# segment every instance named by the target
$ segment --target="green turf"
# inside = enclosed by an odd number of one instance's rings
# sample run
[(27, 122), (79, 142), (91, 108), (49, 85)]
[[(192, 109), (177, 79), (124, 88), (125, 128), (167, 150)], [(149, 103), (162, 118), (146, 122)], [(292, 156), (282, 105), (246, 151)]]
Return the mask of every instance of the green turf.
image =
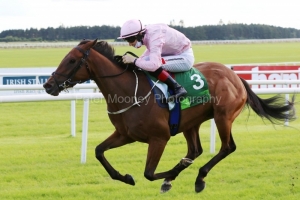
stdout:
[[(300, 62), (300, 44), (296, 42), (297, 43), (274, 43), (232, 44), (194, 45), (193, 48), (195, 56), (195, 62), (211, 61), (218, 62), (225, 64), (255, 63), (285, 62)], [(72, 49), (70, 48), (37, 48), (19, 49), (0, 49), (0, 68), (27, 67), (56, 67), (67, 53)], [(118, 55), (122, 55), (127, 51), (131, 51), (139, 55), (143, 52), (145, 48), (136, 49), (128, 46), (115, 46), (116, 54)]]
[[(220, 163), (211, 171), (206, 179), (207, 187), (201, 194), (194, 194), (194, 182), (199, 168), (213, 156), (209, 151), (209, 134), (210, 128), (209, 123), (204, 123), (201, 129), (201, 139), (204, 150), (203, 155), (199, 158), (173, 182), (173, 189), (167, 194), (159, 194), (161, 181), (149, 182), (143, 176), (147, 148), (146, 144), (136, 143), (108, 151), (105, 155), (114, 167), (123, 174), (128, 173), (134, 176), (136, 183), (134, 187), (112, 180), (94, 157), (94, 148), (112, 132), (113, 128), (107, 117), (105, 103), (90, 103), (90, 111), (87, 160), (87, 164), (80, 164), (81, 131), (82, 113), (82, 102), (78, 101), (76, 110), (77, 134), (76, 138), (70, 137), (70, 101), (56, 102), (13, 103), (1, 105), (0, 125), (1, 129), (0, 144), (0, 165), (1, 177), (0, 186), (1, 190), (0, 199), (129, 199), (177, 199), (181, 198), (200, 199), (298, 199), (300, 195), (299, 166), (300, 166), (299, 151), (300, 127), (298, 122), (289, 123), (293, 127), (273, 126), (266, 122), (266, 124), (252, 112), (249, 118), (247, 109), (240, 115), (234, 124), (233, 129), (234, 138), (237, 145), (237, 151)], [(186, 146), (182, 134), (171, 139), (164, 153), (157, 171), (167, 170), (174, 166), (186, 153)], [(220, 141), (217, 137), (216, 144), (218, 150)]]
[[(204, 152), (199, 158), (174, 181), (172, 190), (165, 194), (160, 194), (159, 189), (162, 181), (148, 181), (143, 176), (147, 151), (147, 144), (135, 143), (108, 151), (104, 154), (114, 167), (122, 174), (130, 174), (135, 178), (136, 186), (130, 186), (120, 182), (112, 180), (94, 156), (94, 148), (112, 133), (113, 127), (108, 119), (105, 102), (91, 101), (90, 105), (87, 159), (87, 164), (80, 164), (80, 157), (83, 102), (76, 101), (76, 137), (70, 137), (70, 101), (65, 101), (52, 102), (8, 103), (0, 103), (0, 200), (27, 199), (85, 199), (124, 200), (182, 199), (225, 200), (237, 199), (241, 200), (258, 199), (272, 200), (283, 199), (299, 200), (300, 196), (300, 144), (300, 126), (298, 120), (290, 123), (290, 127), (271, 125), (268, 121), (263, 121), (251, 111), (244, 110), (236, 120), (233, 126), (233, 136), (237, 145), (237, 150), (213, 168), (206, 178), (207, 188), (197, 195), (194, 191), (194, 184), (199, 168), (209, 160), (214, 155), (209, 153), (210, 143), (210, 125), (208, 121), (201, 126), (201, 140)], [(200, 45), (195, 48), (196, 61), (217, 61), (226, 63), (277, 62), (286, 62), (299, 61), (299, 44), (295, 45), (278, 43), (278, 44), (232, 45)], [(0, 67), (11, 67), (56, 66), (70, 49), (12, 49), (6, 50), (0, 49)], [(186, 144), (181, 133), (169, 141), (157, 170), (159, 172), (171, 169), (186, 153)], [(135, 49), (124, 47), (117, 47), (117, 53), (123, 52)], [(216, 152), (220, 146), (220, 141), (217, 136), (216, 143)], [(19, 55), (6, 60), (8, 55)], [(296, 104), (298, 117), (300, 106)], [(256, 51), (259, 46), (265, 51)], [(295, 49), (288, 54), (286, 49)], [(275, 51), (277, 56), (282, 56), (279, 61), (275, 55)], [(276, 51), (273, 45), (281, 48)], [(297, 55), (290, 53), (296, 51)], [(226, 58), (225, 54), (231, 57)]]

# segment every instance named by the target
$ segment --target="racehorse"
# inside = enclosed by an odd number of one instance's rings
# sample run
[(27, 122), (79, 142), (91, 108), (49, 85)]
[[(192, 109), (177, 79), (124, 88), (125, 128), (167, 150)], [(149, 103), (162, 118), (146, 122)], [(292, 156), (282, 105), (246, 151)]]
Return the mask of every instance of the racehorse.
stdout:
[[(122, 175), (112, 166), (104, 156), (104, 152), (136, 141), (148, 144), (148, 151), (144, 173), (145, 178), (151, 181), (159, 179), (164, 179), (160, 192), (165, 192), (171, 189), (171, 182), (199, 156), (204, 152), (200, 143), (199, 128), (204, 121), (214, 118), (221, 142), (221, 147), (218, 153), (203, 166), (199, 170), (195, 183), (195, 191), (200, 193), (205, 187), (204, 179), (212, 168), (223, 159), (237, 149), (231, 131), (233, 122), (245, 106), (252, 108), (259, 117), (265, 118), (276, 124), (295, 119), (294, 96), (290, 102), (278, 95), (267, 99), (260, 98), (253, 92), (247, 82), (241, 78), (233, 71), (222, 64), (211, 62), (200, 63), (193, 65), (206, 77), (211, 97), (209, 102), (182, 110), (178, 133), (183, 133), (188, 146), (187, 154), (178, 164), (168, 171), (157, 173), (155, 172), (166, 145), (170, 137), (170, 128), (168, 124), (169, 116), (169, 109), (158, 106), (155, 100), (145, 73), (120, 63), (114, 53), (113, 47), (104, 41), (97, 42), (97, 40), (83, 40), (64, 57), (56, 70), (43, 86), (48, 94), (57, 96), (60, 92), (90, 79), (95, 81), (106, 100), (109, 118), (115, 129), (112, 134), (95, 148), (95, 155), (112, 179), (118, 180), (131, 185), (136, 185), (133, 178), (130, 174)], [(125, 101), (112, 101), (112, 96), (123, 97), (132, 97), (133, 102)], [(150, 99), (145, 101), (146, 97)]]

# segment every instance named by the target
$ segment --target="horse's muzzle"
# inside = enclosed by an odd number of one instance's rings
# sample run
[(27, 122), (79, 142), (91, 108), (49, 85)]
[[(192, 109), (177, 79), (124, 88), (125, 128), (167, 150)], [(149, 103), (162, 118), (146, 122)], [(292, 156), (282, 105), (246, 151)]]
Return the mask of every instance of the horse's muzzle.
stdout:
[(44, 87), (46, 92), (51, 95), (56, 96), (60, 95), (59, 94), (59, 89), (55, 86), (57, 85), (51, 85), (50, 83), (46, 82), (47, 83), (43, 84), (43, 88)]

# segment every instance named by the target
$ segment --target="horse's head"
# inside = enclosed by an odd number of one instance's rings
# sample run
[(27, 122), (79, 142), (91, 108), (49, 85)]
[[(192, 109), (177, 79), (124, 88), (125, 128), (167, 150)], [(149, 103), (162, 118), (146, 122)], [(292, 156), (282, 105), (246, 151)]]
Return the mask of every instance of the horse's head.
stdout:
[(90, 70), (88, 66), (87, 61), (91, 48), (97, 43), (97, 39), (93, 41), (87, 40), (82, 41), (79, 45), (75, 47), (65, 56), (56, 70), (48, 80), (43, 86), (48, 94), (55, 96), (59, 95), (61, 91), (74, 86), (78, 83), (84, 82), (90, 79)]

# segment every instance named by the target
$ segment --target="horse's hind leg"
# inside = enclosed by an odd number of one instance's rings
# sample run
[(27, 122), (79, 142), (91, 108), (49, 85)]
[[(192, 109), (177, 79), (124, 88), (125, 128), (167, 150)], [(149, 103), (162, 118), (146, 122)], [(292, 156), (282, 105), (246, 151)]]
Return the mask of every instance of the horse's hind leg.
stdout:
[(116, 131), (104, 141), (96, 147), (95, 151), (95, 155), (96, 157), (100, 162), (106, 170), (111, 177), (112, 179), (119, 180), (123, 182), (131, 185), (135, 185), (134, 179), (133, 179), (131, 175), (126, 174), (125, 176), (120, 174), (119, 172), (114, 169), (106, 159), (103, 153), (107, 150), (125, 145), (126, 144), (134, 142), (133, 140), (120, 134)]
[(163, 182), (162, 186), (161, 187), (161, 192), (166, 192), (170, 190), (172, 186), (170, 181), (175, 180), (175, 179), (179, 174), (182, 171), (188, 167), (196, 158), (202, 154), (203, 150), (200, 142), (199, 133), (199, 126), (190, 129), (183, 132), (184, 135), (187, 142), (187, 145), (188, 151), (186, 156), (180, 160), (180, 162), (172, 169), (169, 171), (174, 171), (176, 175), (170, 178), (166, 178)]
[(213, 157), (210, 161), (200, 168), (199, 171), (195, 184), (195, 190), (196, 192), (200, 192), (205, 188), (205, 184), (204, 179), (207, 175), (210, 170), (219, 162), (231, 153), (235, 151), (236, 147), (235, 143), (232, 136), (231, 129), (232, 123), (230, 120), (226, 120), (223, 118), (215, 118), (216, 124), (218, 129), (222, 144), (221, 143), (221, 148), (217, 155)]

